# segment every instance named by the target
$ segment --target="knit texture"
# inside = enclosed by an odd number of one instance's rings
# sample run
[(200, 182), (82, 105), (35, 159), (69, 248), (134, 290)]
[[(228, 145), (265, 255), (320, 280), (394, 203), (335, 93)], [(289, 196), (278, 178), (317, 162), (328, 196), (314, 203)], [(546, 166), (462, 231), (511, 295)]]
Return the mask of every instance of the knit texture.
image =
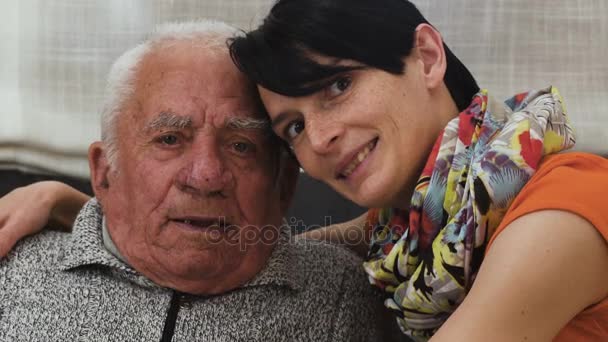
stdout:
[[(173, 290), (158, 286), (115, 257), (104, 248), (101, 231), (102, 212), (94, 198), (80, 212), (72, 234), (48, 231), (24, 240), (0, 264), (0, 341), (160, 341)], [(284, 232), (266, 266), (255, 278), (240, 288), (218, 296), (186, 296), (182, 299), (177, 319), (173, 341), (387, 341), (399, 337), (392, 319), (388, 319), (382, 305), (381, 294), (369, 286), (359, 258), (344, 248), (325, 243), (294, 239)]]

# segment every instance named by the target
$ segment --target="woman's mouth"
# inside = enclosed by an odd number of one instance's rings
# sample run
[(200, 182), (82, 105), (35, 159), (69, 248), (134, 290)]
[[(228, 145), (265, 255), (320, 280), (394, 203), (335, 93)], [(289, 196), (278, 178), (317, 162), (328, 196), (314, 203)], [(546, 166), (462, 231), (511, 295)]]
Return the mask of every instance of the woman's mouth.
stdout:
[(375, 138), (357, 152), (348, 163), (342, 170), (338, 175), (337, 179), (343, 179), (348, 178), (367, 157), (374, 149), (376, 146), (379, 138)]

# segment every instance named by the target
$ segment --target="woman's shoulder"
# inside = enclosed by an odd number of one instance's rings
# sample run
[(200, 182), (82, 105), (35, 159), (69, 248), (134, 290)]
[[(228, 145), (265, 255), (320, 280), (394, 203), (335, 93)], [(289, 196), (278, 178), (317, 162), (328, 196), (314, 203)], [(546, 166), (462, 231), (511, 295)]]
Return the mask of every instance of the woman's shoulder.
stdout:
[[(608, 338), (608, 331), (596, 328), (599, 321), (603, 325), (608, 323), (608, 302), (606, 298), (606, 266), (608, 262), (606, 243), (608, 239), (608, 202), (604, 198), (608, 190), (608, 159), (585, 153), (564, 153), (545, 158), (534, 175), (514, 200), (488, 244), (483, 267), (486, 272), (480, 271), (475, 286), (482, 288), (481, 292), (486, 291), (493, 286), (514, 287), (527, 290), (507, 294), (502, 304), (506, 310), (533, 303), (542, 303), (537, 306), (549, 331), (561, 326), (560, 331), (555, 336), (556, 341), (579, 340), (589, 337), (593, 340)], [(501, 279), (499, 274), (509, 268), (509, 276)], [(525, 328), (525, 323), (521, 323), (521, 327)]]
[(608, 172), (608, 159), (598, 155), (584, 152), (569, 152), (565, 153), (555, 154), (545, 157), (541, 162), (537, 174), (542, 175), (552, 170), (557, 167), (566, 167), (581, 172)]
[[(505, 340), (551, 340), (564, 341), (580, 340), (589, 337), (593, 340), (606, 340), (608, 332), (595, 326), (608, 323), (608, 306), (606, 301), (608, 273), (604, 272), (608, 266), (608, 249), (605, 242), (608, 238), (608, 204), (603, 198), (608, 189), (608, 161), (601, 157), (583, 153), (566, 153), (545, 158), (534, 175), (514, 200), (488, 244), (484, 260), (471, 290), (459, 308), (446, 324), (444, 333), (461, 340), (487, 340), (486, 336), (503, 336)], [(474, 327), (467, 329), (467, 322), (475, 322), (476, 326), (487, 326), (487, 334), (480, 333), (475, 336), (484, 338), (469, 338)]]
[(555, 210), (566, 211), (577, 215), (588, 221), (608, 240), (608, 201), (604, 200), (608, 190), (608, 159), (593, 154), (578, 152), (573, 152), (548, 156), (540, 164), (538, 170), (514, 200), (488, 243), (492, 244), (496, 237), (516, 219), (525, 215), (542, 210)]

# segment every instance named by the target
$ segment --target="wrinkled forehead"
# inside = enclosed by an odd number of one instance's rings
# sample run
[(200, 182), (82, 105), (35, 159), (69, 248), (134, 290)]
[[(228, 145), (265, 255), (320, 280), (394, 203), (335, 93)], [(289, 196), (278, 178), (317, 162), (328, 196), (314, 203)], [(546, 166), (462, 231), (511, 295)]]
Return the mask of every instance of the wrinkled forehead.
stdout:
[(147, 117), (157, 116), (161, 113), (169, 113), (190, 117), (194, 120), (201, 118), (207, 121), (211, 120), (218, 125), (222, 125), (232, 117), (261, 119), (265, 118), (264, 110), (258, 98), (255, 87), (234, 65), (229, 57), (227, 49), (217, 49), (210, 50), (204, 47), (185, 44), (157, 48), (146, 56), (142, 62), (135, 78), (135, 96), (142, 113)]

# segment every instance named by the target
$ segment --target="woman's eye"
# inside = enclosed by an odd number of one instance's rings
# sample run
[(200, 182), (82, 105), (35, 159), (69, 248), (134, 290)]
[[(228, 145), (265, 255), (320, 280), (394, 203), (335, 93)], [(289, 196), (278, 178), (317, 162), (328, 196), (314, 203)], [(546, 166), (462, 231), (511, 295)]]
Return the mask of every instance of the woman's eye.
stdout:
[(330, 84), (327, 90), (328, 92), (329, 97), (332, 98), (337, 96), (341, 94), (348, 89), (352, 82), (350, 77), (342, 76), (343, 77), (338, 77), (334, 82)]
[(292, 141), (298, 135), (303, 131), (305, 126), (304, 121), (299, 120), (301, 121), (295, 121), (289, 124), (286, 129), (285, 134), (286, 137), (288, 141)]

